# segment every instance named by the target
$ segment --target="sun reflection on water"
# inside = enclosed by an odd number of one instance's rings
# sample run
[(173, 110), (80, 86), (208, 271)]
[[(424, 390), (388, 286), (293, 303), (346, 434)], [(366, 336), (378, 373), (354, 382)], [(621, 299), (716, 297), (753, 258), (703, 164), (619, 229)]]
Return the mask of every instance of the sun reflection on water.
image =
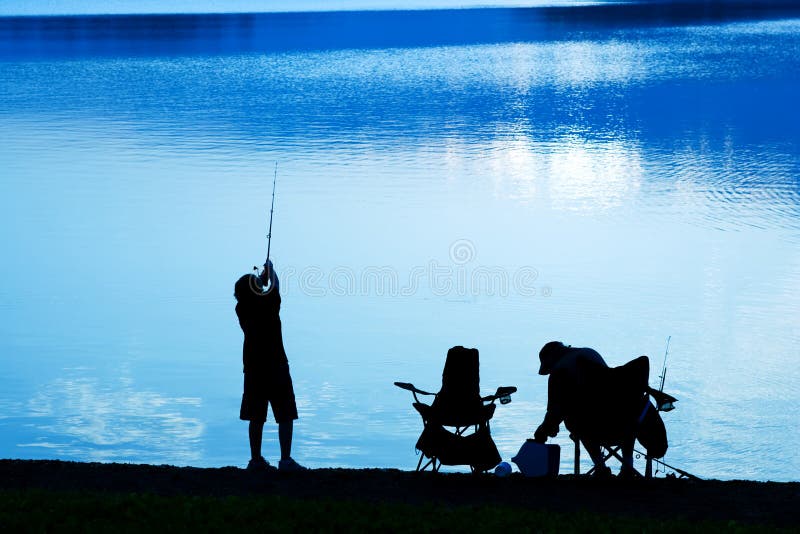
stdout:
[(187, 415), (202, 408), (201, 399), (193, 397), (172, 397), (152, 391), (138, 390), (130, 377), (125, 375), (109, 382), (102, 382), (97, 378), (78, 373), (75, 377), (57, 379), (40, 387), (37, 392), (28, 402), (25, 418), (40, 436), (35, 441), (16, 444), (20, 448), (46, 448), (63, 458), (99, 461), (148, 461), (187, 464), (198, 461), (204, 454), (199, 446), (206, 426), (199, 417)]

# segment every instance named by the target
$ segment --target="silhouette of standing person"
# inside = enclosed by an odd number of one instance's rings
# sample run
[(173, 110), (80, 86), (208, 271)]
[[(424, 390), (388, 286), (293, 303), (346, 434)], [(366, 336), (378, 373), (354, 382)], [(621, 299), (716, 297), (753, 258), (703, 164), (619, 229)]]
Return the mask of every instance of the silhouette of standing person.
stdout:
[(235, 285), (236, 313), (244, 335), (243, 354), (244, 389), (240, 411), (240, 419), (249, 421), (249, 440), (251, 456), (247, 469), (255, 471), (268, 469), (270, 465), (261, 454), (263, 430), (267, 416), (268, 404), (272, 407), (273, 416), (277, 424), (281, 457), (278, 465), (279, 471), (295, 471), (307, 469), (291, 458), (293, 423), (298, 417), (293, 386), (282, 338), (281, 320), (279, 315), (281, 301), (278, 278), (269, 259), (260, 277), (250, 273), (240, 277)]

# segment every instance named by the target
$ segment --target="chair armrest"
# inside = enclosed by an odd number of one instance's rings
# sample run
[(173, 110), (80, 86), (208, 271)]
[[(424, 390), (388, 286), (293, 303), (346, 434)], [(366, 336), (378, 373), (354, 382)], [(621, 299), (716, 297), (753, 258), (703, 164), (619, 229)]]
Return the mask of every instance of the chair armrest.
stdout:
[(398, 382), (394, 382), (394, 385), (402, 389), (409, 391), (416, 394), (429, 395), (436, 395), (435, 393), (427, 392), (416, 388), (413, 384), (409, 383)]
[(661, 391), (656, 390), (650, 387), (647, 387), (646, 391), (655, 401), (656, 406), (658, 411), (670, 411), (675, 408), (674, 403), (678, 401), (676, 398), (668, 394)]
[(493, 402), (499, 398), (502, 404), (506, 404), (510, 402), (510, 395), (516, 392), (517, 388), (513, 386), (502, 386), (497, 388), (496, 392), (492, 395), (487, 396), (480, 399), (484, 402)]
[(495, 396), (500, 397), (512, 394), (516, 392), (517, 392), (517, 387), (511, 386), (501, 386), (503, 387), (498, 387), (497, 392), (496, 390)]

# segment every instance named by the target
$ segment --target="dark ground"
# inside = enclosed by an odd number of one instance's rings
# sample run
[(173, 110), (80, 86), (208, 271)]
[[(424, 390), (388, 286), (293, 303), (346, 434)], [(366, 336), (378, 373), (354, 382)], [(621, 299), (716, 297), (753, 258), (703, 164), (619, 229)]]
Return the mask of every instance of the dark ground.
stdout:
[(527, 479), (518, 473), (504, 479), (489, 475), (419, 473), (382, 469), (318, 469), (296, 474), (266, 473), (254, 474), (238, 468), (202, 468), (121, 464), (107, 464), (52, 461), (0, 460), (0, 490), (39, 489), (62, 491), (79, 491), (211, 496), (248, 495), (276, 495), (293, 498), (317, 498), (348, 499), (371, 502), (430, 503), (472, 506), (499, 504), (559, 512), (589, 511), (612, 515), (664, 519), (719, 520), (770, 526), (800, 527), (800, 483), (666, 479), (624, 481), (615, 479), (603, 481), (565, 476), (552, 480)]

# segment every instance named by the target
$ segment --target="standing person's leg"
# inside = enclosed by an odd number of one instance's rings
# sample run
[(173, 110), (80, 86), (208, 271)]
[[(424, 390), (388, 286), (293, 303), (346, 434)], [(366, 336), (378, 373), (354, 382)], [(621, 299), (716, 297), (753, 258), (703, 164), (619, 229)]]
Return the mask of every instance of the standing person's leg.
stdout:
[(293, 419), (279, 423), (278, 433), (281, 456), (281, 460), (287, 460), (291, 458), (291, 454), (293, 431)]
[(278, 433), (281, 456), (278, 468), (282, 471), (296, 471), (306, 469), (292, 459), (291, 454), (293, 434), (293, 423), (298, 416), (292, 381), (287, 364), (281, 368), (275, 384), (275, 395), (271, 399), (273, 413), (278, 424)]
[(264, 393), (263, 382), (260, 378), (246, 373), (244, 379), (244, 389), (240, 411), (240, 419), (249, 421), (248, 434), (251, 458), (248, 464), (248, 470), (258, 470), (270, 467), (261, 454), (262, 447), (263, 431), (267, 410), (267, 400)]
[(262, 445), (264, 421), (255, 421), (251, 420), (248, 427), (249, 440), (251, 455), (251, 459), (255, 460), (262, 457)]

